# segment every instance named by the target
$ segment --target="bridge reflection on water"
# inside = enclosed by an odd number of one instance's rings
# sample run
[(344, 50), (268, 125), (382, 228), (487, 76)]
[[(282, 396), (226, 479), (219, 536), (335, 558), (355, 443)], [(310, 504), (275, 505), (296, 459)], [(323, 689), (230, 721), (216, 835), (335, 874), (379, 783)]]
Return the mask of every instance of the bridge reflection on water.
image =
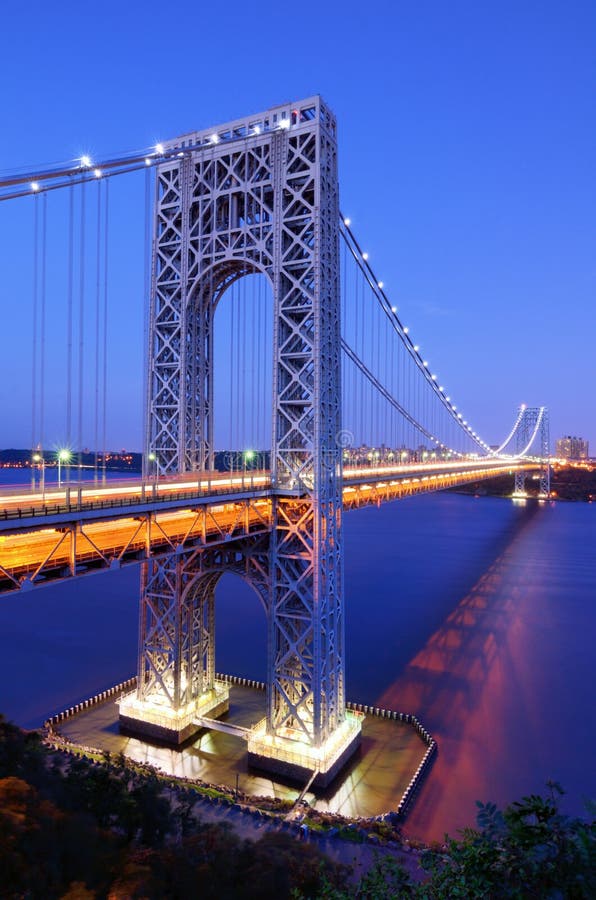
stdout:
[[(447, 830), (451, 833), (474, 822), (476, 800), (491, 800), (503, 805), (533, 791), (542, 792), (549, 777), (561, 781), (570, 794), (568, 812), (581, 815), (581, 798), (593, 796), (593, 769), (588, 762), (590, 738), (589, 689), (579, 673), (587, 659), (578, 625), (588, 612), (586, 601), (593, 590), (595, 565), (581, 566), (581, 546), (574, 513), (584, 512), (564, 505), (530, 503), (499, 543), (496, 558), (376, 702), (424, 711), (425, 722), (437, 740), (440, 750), (430, 778), (425, 781), (408, 820), (408, 832), (422, 839), (441, 839)], [(565, 541), (557, 549), (555, 533)]]

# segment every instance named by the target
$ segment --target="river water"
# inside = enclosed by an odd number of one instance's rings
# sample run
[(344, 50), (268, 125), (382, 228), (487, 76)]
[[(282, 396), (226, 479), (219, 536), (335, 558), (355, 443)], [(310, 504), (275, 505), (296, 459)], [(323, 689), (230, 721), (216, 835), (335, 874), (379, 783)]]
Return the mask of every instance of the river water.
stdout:
[[(549, 777), (565, 787), (564, 810), (581, 815), (584, 798), (596, 797), (596, 775), (593, 764), (596, 727), (593, 693), (594, 641), (596, 630), (596, 505), (564, 503), (518, 505), (509, 500), (436, 493), (347, 514), (344, 520), (347, 665), (347, 699), (417, 714), (439, 743), (439, 754), (409, 816), (406, 830), (422, 839), (436, 839), (474, 821), (476, 799), (506, 803), (527, 793), (542, 790)], [(46, 716), (133, 674), (136, 662), (139, 569), (135, 567), (0, 598), (0, 629), (3, 658), (0, 709), (22, 726), (36, 727)], [(217, 591), (217, 669), (261, 679), (265, 676), (266, 620), (256, 595), (240, 579), (226, 575)]]

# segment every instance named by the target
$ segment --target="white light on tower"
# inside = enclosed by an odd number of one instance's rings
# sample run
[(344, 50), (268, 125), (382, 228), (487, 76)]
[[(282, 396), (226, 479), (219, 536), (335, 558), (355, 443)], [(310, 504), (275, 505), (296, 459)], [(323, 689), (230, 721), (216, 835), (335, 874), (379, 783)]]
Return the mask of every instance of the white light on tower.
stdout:
[(165, 151), (164, 152), (164, 147), (161, 143), (157, 143), (155, 147), (155, 152), (159, 155), (163, 155)]
[(351, 225), (351, 219), (349, 218), (345, 218), (344, 221), (344, 225), (348, 227)]
[(92, 164), (90, 157), (86, 155), (85, 155), (81, 157), (80, 162), (82, 167), (89, 168), (93, 165)]
[(96, 178), (100, 178), (102, 175), (101, 169), (97, 168), (94, 170), (94, 174)]
[(35, 192), (39, 191), (40, 187), (39, 183), (37, 182), (32, 182), (30, 186), (32, 191)]
[(362, 257), (364, 261), (368, 260), (369, 256), (368, 252), (363, 252)]

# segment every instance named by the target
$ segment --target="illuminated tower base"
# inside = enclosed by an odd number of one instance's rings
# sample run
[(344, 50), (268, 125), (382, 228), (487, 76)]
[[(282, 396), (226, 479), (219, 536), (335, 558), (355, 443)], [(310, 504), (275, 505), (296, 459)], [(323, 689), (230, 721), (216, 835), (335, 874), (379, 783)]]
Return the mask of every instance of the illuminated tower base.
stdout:
[(185, 554), (171, 553), (148, 561), (142, 567), (138, 677), (136, 691), (120, 700), (120, 727), (128, 733), (177, 746), (183, 744), (204, 726), (202, 719), (223, 715), (229, 708), (229, 687), (215, 678), (214, 636), (215, 630), (215, 585), (220, 573), (215, 570), (217, 559), (224, 570), (229, 557), (216, 549), (209, 553), (189, 551)]
[(318, 748), (301, 739), (300, 733), (297, 729), (287, 728), (272, 734), (267, 734), (265, 718), (253, 728), (248, 741), (248, 764), (254, 768), (279, 775), (286, 779), (305, 785), (314, 774), (313, 787), (327, 787), (334, 779), (359, 747), (361, 737), (362, 715), (346, 710), (344, 720), (327, 739)]
[(215, 681), (213, 688), (187, 704), (177, 708), (168, 707), (161, 702), (162, 698), (158, 693), (154, 698), (138, 699), (137, 691), (123, 697), (119, 703), (119, 720), (120, 728), (124, 733), (177, 747), (183, 745), (205, 726), (201, 719), (206, 718), (214, 719), (229, 711), (229, 688), (226, 683)]

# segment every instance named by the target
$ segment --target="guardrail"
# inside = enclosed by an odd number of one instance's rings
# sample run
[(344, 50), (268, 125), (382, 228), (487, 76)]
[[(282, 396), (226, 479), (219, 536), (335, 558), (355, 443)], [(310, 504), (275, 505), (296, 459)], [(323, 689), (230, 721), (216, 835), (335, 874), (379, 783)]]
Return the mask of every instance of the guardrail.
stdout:
[(5, 508), (0, 510), (0, 520), (15, 520), (39, 516), (58, 515), (57, 514), (119, 508), (124, 507), (183, 501), (190, 502), (201, 500), (208, 502), (213, 497), (242, 494), (267, 490), (270, 484), (259, 484), (235, 486), (220, 486), (216, 484), (208, 487), (176, 492), (150, 494), (143, 492), (131, 497), (116, 498), (109, 500), (87, 501), (83, 500), (73, 503), (69, 501), (65, 503), (45, 504), (39, 506), (19, 507), (13, 510)]

